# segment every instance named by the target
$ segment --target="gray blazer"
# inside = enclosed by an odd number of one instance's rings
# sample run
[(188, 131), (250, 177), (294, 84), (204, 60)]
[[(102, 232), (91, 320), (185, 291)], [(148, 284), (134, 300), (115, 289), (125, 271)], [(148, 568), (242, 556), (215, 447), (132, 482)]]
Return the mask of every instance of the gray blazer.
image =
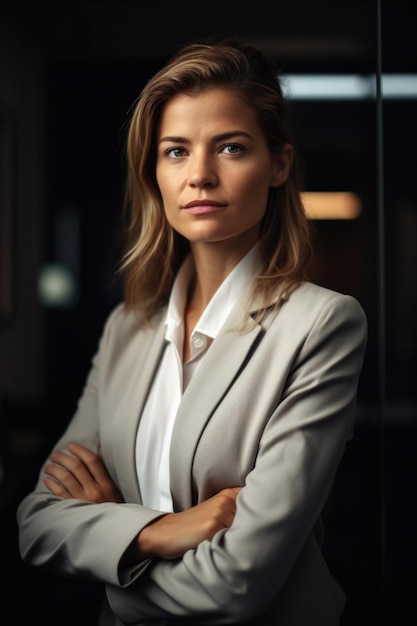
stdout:
[(108, 470), (124, 496), (125, 502), (96, 504), (53, 496), (42, 484), (42, 470), (36, 487), (20, 504), (17, 514), (21, 555), (26, 563), (60, 574), (103, 580), (107, 597), (101, 624), (190, 624), (227, 624), (249, 623), (258, 626), (337, 626), (346, 598), (324, 562), (320, 547), (320, 517), (346, 444), (353, 434), (357, 389), (366, 343), (367, 326), (364, 312), (356, 299), (306, 282), (292, 293), (277, 315), (268, 314), (262, 323), (243, 333), (238, 330), (244, 305), (237, 305), (211, 347), (184, 394), (175, 422), (170, 453), (171, 487), (175, 510), (180, 511), (209, 497), (228, 486), (243, 486), (237, 500), (237, 509), (233, 525), (175, 561), (149, 560), (126, 572), (118, 568), (121, 556), (139, 531), (161, 513), (142, 506), (135, 465), (135, 441), (140, 414), (164, 347), (165, 310), (155, 317), (152, 327), (145, 327), (120, 304), (110, 313), (75, 415), (55, 448), (63, 448), (70, 442), (78, 442), (96, 450), (100, 447)]

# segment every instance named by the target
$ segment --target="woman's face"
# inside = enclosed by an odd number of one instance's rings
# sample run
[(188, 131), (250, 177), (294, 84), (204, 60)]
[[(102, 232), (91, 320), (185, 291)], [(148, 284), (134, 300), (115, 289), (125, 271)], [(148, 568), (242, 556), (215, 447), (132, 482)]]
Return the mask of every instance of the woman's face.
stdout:
[(156, 175), (164, 206), (166, 217), (172, 228), (194, 244), (225, 243), (230, 250), (249, 250), (259, 237), (260, 224), (266, 210), (269, 188), (283, 184), (288, 177), (292, 154), (291, 146), (286, 145), (279, 157), (272, 157), (268, 149), (265, 137), (254, 111), (234, 92), (225, 88), (214, 88), (199, 94), (177, 94), (165, 104), (157, 130), (157, 152)]

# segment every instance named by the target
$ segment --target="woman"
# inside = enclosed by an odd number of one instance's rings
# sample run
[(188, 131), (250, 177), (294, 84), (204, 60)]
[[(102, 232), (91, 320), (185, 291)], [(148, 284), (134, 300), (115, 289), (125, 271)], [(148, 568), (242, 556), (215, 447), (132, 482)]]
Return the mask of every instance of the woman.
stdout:
[(133, 111), (127, 139), (128, 172), (126, 202), (129, 212), (126, 254), (123, 259), (125, 298), (109, 316), (75, 415), (42, 468), (37, 485), (18, 507), (21, 557), (29, 564), (60, 574), (103, 581), (106, 591), (102, 624), (176, 623), (336, 626), (340, 620), (345, 600), (321, 553), (321, 514), (354, 423), (357, 388), (366, 342), (366, 318), (356, 299), (315, 285), (305, 278), (311, 252), (308, 223), (301, 203), (296, 158), (275, 65), (249, 42), (238, 39), (200, 42), (185, 47), (145, 85)]

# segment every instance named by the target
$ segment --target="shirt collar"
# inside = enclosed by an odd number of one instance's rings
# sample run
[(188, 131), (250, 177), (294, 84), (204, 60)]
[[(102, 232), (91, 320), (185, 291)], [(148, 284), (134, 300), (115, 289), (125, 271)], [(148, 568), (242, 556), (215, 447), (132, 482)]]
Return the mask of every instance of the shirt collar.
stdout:
[[(219, 287), (203, 312), (193, 332), (198, 332), (212, 338), (216, 337), (232, 309), (242, 296), (243, 293), (247, 288), (256, 271), (255, 255), (257, 246), (255, 245), (241, 260), (225, 279)], [(182, 326), (188, 288), (195, 271), (193, 260), (191, 254), (186, 257), (175, 278), (168, 305), (166, 320), (167, 329), (166, 338), (172, 341), (178, 332), (178, 328)]]

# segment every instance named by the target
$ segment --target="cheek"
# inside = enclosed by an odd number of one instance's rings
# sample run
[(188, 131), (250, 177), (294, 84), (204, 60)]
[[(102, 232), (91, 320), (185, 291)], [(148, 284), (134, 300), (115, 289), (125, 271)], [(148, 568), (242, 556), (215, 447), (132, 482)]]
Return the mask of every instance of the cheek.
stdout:
[(175, 229), (178, 228), (179, 224), (178, 219), (179, 221), (180, 216), (178, 212), (178, 208), (177, 195), (172, 193), (162, 185), (162, 189), (160, 186), (160, 192), (162, 201), (162, 205), (163, 211), (165, 218), (169, 225)]
[(250, 172), (242, 179), (237, 189), (239, 197), (244, 201), (253, 203), (255, 201), (256, 205), (265, 208), (270, 186), (269, 183), (269, 178), (266, 176), (264, 171), (260, 172)]
[(159, 191), (162, 197), (164, 197), (165, 193), (165, 189), (164, 178), (160, 173), (158, 167), (156, 170), (156, 182), (159, 189)]
[(181, 178), (178, 172), (174, 172), (171, 170), (166, 171), (163, 167), (159, 168), (157, 166), (156, 173), (156, 179), (159, 189), (161, 195), (164, 201), (168, 202), (177, 198), (180, 192), (181, 184)]
[(173, 193), (172, 189), (168, 183), (167, 185), (167, 179), (164, 177), (156, 175), (156, 179), (160, 194), (165, 210), (169, 209), (170, 204), (172, 203)]

